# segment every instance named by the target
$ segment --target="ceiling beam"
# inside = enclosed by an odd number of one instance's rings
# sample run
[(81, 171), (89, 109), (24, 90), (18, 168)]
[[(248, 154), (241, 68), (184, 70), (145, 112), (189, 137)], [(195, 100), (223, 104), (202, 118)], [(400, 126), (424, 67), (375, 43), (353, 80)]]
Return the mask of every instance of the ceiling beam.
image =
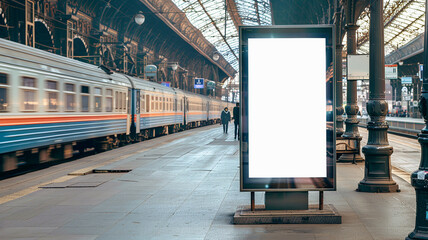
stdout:
[[(227, 41), (226, 37), (223, 35), (221, 31), (218, 27), (215, 21), (208, 12), (205, 7), (201, 1), (202, 0), (198, 0), (199, 3), (202, 8), (207, 16), (208, 16), (211, 22), (220, 35), (223, 39), (223, 40), (228, 47), (229, 49), (236, 59), (240, 59), (238, 57)], [(226, 19), (225, 20), (226, 22)]]
[[(389, 15), (385, 18), (383, 19), (389, 19), (388, 21), (384, 23), (384, 29), (388, 27), (403, 11), (407, 9), (414, 0), (409, 0), (406, 4), (406, 5), (401, 8), (396, 12), (394, 10), (397, 10), (398, 6), (396, 6), (396, 9), (393, 9)], [(367, 32), (363, 34), (358, 42), (358, 46), (364, 45), (369, 39), (369, 31), (367, 31)], [(406, 26), (405, 29), (406, 29), (410, 26)], [(389, 2), (388, 3), (389, 5)]]
[(236, 4), (235, 0), (226, 0), (227, 8), (227, 9), (232, 20), (238, 32), (239, 32), (239, 26), (242, 26), (242, 20), (240, 15), (239, 14)]
[(259, 12), (258, 1), (259, 0), (254, 0), (254, 4), (256, 12), (257, 20), (258, 25), (261, 25)]
[[(208, 55), (211, 53), (207, 53), (193, 42), (182, 32), (175, 26), (171, 22), (167, 17), (162, 14), (156, 7), (158, 7), (154, 4), (152, 4), (150, 0), (138, 0), (141, 2), (148, 8), (161, 20), (179, 36), (209, 61), (213, 64), (217, 66), (227, 75), (232, 78), (234, 78), (236, 73), (236, 71), (225, 59), (224, 62), (226, 62), (226, 66), (221, 66), (223, 65), (218, 62), (220, 61), (214, 61), (211, 56)], [(173, 3), (169, 1), (163, 4), (169, 4), (172, 6), (177, 7)], [(215, 50), (214, 46), (213, 47)]]
[(406, 30), (417, 21), (421, 19), (426, 15), (424, 14), (421, 15), (409, 24), (393, 37), (387, 42), (384, 44), (386, 45), (390, 44), (392, 41), (398, 37)]

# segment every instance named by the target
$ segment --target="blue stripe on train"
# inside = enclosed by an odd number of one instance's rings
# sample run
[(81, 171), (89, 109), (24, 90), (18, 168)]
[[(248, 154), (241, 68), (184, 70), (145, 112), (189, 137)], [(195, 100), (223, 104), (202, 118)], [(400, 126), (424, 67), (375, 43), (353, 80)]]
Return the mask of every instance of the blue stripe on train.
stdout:
[(0, 126), (0, 153), (10, 152), (20, 150), (39, 147), (48, 145), (81, 140), (116, 134), (126, 133), (126, 119), (120, 119), (118, 120), (88, 121), (78, 122), (57, 123), (24, 125), (6, 126)]
[(207, 119), (207, 114), (197, 114), (193, 115), (189, 114), (188, 117), (187, 122), (200, 121), (206, 121)]
[(143, 117), (141, 118), (140, 127), (141, 129), (145, 129), (149, 128), (162, 126), (169, 125), (178, 124), (182, 124), (184, 120), (182, 115), (173, 115), (172, 116), (168, 116), (148, 117)]

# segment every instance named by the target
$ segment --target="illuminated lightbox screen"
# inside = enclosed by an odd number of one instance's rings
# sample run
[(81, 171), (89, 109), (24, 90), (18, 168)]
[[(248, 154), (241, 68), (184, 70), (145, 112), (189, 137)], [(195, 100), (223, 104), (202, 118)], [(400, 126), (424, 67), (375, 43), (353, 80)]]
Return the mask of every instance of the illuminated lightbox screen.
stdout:
[(248, 133), (249, 157), (248, 164), (249, 178), (302, 178), (327, 177), (326, 154), (326, 38), (249, 38), (248, 43)]

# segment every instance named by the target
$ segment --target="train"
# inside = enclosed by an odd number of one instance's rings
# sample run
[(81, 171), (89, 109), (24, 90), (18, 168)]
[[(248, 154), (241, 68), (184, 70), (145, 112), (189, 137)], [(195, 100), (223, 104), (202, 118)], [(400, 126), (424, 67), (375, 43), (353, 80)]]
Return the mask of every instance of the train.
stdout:
[(71, 158), (75, 151), (83, 152), (88, 148), (93, 148), (98, 151), (105, 151), (121, 145), (204, 125), (219, 123), (221, 112), (225, 107), (231, 108), (231, 104), (217, 99), (169, 87), (143, 79), (112, 71), (99, 66), (89, 64), (0, 38), (0, 174), (24, 167), (58, 160)]

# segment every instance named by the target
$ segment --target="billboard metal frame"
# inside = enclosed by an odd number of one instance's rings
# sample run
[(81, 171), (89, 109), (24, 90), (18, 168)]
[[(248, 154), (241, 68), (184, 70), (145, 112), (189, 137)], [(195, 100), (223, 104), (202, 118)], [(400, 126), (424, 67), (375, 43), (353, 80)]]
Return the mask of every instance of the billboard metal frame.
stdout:
[[(241, 103), (240, 112), (240, 129), (240, 192), (253, 192), (257, 191), (272, 192), (297, 191), (336, 191), (336, 133), (335, 124), (336, 114), (335, 110), (336, 102), (336, 97), (335, 60), (336, 45), (335, 34), (335, 30), (333, 25), (293, 25), (285, 26), (276, 25), (272, 26), (243, 26), (239, 27), (239, 62)], [(246, 45), (244, 48), (244, 43), (247, 44), (250, 37), (258, 37), (271, 38), (276, 36), (283, 38), (285, 36), (289, 38), (300, 36), (300, 38), (317, 38), (317, 36), (322, 36), (326, 38), (328, 44), (326, 46), (326, 58), (330, 61), (326, 61), (326, 77), (329, 73), (328, 68), (331, 62), (332, 69), (331, 83), (326, 83), (326, 91), (331, 91), (332, 110), (325, 110), (329, 114), (329, 120), (326, 121), (328, 127), (326, 126), (331, 134), (331, 138), (327, 141), (326, 148), (327, 177), (323, 178), (259, 178), (250, 180), (248, 170), (248, 151), (250, 147), (248, 140), (248, 132), (243, 132), (248, 130), (248, 122), (246, 122), (247, 129), (243, 129), (244, 118), (248, 119), (248, 115), (244, 116), (243, 113), (248, 114), (245, 109), (248, 104), (248, 87), (244, 87), (243, 82), (248, 83), (248, 50)], [(290, 182), (297, 181), (307, 181), (308, 179), (321, 182), (325, 181), (324, 187), (317, 187), (314, 181), (314, 187), (300, 188), (289, 188)], [(309, 137), (307, 141), (317, 141)], [(326, 103), (327, 109), (330, 105)], [(327, 132), (327, 139), (330, 135)], [(332, 155), (329, 159), (328, 154)], [(327, 150), (332, 150), (328, 153)]]

